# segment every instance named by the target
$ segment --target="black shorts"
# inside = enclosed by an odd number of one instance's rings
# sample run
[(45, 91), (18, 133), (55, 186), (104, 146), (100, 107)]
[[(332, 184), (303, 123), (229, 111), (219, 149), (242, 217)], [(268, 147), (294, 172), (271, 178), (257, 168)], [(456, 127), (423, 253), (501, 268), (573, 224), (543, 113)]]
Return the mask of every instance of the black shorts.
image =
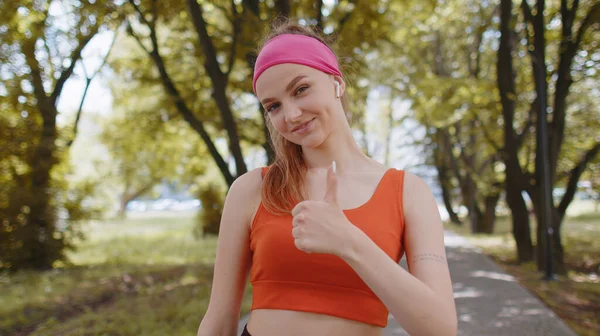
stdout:
[(247, 324), (246, 326), (245, 324), (244, 329), (241, 335), (242, 336), (253, 336), (248, 332), (247, 328)]

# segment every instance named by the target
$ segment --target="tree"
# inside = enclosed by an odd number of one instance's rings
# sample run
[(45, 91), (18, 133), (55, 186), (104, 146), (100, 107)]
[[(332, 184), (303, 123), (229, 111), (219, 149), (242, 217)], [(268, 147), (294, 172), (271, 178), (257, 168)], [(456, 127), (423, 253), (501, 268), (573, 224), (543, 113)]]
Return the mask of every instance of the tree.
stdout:
[(493, 40), (490, 36), (495, 8), (494, 4), (487, 2), (462, 2), (444, 2), (414, 3), (410, 6), (396, 6), (392, 9), (399, 18), (390, 39), (392, 47), (389, 51), (384, 50), (387, 61), (376, 64), (387, 71), (379, 71), (385, 84), (393, 87), (411, 102), (414, 118), (427, 128), (427, 152), (430, 157), (429, 163), (436, 168), (444, 202), (452, 221), (456, 223), (461, 222), (454, 209), (454, 190), (458, 189), (462, 204), (468, 209), (472, 232), (492, 232), (495, 215), (495, 208), (500, 196), (503, 177), (497, 168), (500, 134), (497, 130), (498, 108), (496, 100), (488, 93), (494, 90), (495, 83), (490, 79), (493, 69), (489, 61), (493, 52)]
[(1, 234), (2, 268), (18, 269), (23, 267), (48, 268), (56, 261), (65, 259), (64, 250), (70, 246), (68, 240), (57, 226), (56, 207), (57, 185), (53, 182), (52, 172), (64, 158), (74, 135), (70, 135), (66, 141), (60, 137), (60, 131), (57, 126), (57, 103), (62, 94), (67, 80), (72, 77), (84, 49), (100, 30), (107, 29), (114, 9), (113, 3), (97, 3), (83, 2), (77, 7), (56, 1), (23, 2), (4, 2), (1, 17), (6, 29), (0, 30), (2, 45), (0, 52), (3, 95), (11, 98), (2, 104), (3, 117), (9, 124), (9, 131), (14, 137), (4, 139), (8, 144), (8, 156), (2, 158), (3, 174), (10, 182), (3, 186), (2, 218), (4, 218)]
[[(194, 136), (182, 121), (165, 123), (162, 119), (151, 119), (148, 108), (154, 108), (156, 103), (149, 101), (139, 101), (143, 94), (135, 99), (128, 97), (115, 97), (119, 108), (115, 109), (115, 116), (105, 120), (101, 136), (101, 142), (109, 149), (111, 166), (104, 179), (114, 181), (114, 186), (119, 188), (119, 216), (125, 216), (127, 205), (133, 200), (149, 193), (157, 184), (168, 182), (188, 187), (196, 183), (196, 178), (203, 175), (206, 169), (206, 161), (201, 159), (205, 154), (203, 146), (199, 146), (198, 142), (188, 140)], [(139, 93), (148, 93), (152, 91), (138, 88)], [(163, 110), (164, 119), (170, 114)], [(158, 91), (155, 95), (159, 96), (163, 93)], [(123, 112), (127, 108), (135, 110)]]
[[(540, 270), (545, 269), (545, 260), (546, 242), (543, 236), (548, 224), (553, 228), (552, 243), (554, 247), (553, 259), (559, 273), (565, 272), (560, 228), (567, 208), (573, 199), (577, 184), (588, 163), (592, 161), (600, 149), (598, 141), (592, 142), (568, 171), (567, 191), (556, 206), (551, 192), (542, 193), (542, 165), (548, 164), (550, 186), (556, 185), (559, 158), (563, 155), (562, 148), (567, 127), (568, 99), (571, 86), (577, 79), (577, 67), (574, 60), (579, 51), (585, 51), (585, 55), (597, 54), (597, 30), (591, 30), (600, 18), (600, 4), (589, 1), (584, 2), (574, 1), (570, 6), (567, 1), (561, 1), (560, 8), (546, 8), (545, 1), (537, 1), (534, 11), (526, 0), (521, 2), (522, 23), (519, 27), (524, 36), (519, 37), (513, 7), (513, 2), (509, 0), (501, 0), (500, 45), (498, 51), (498, 86), (503, 109), (505, 142), (505, 152), (504, 159), (507, 171), (507, 198), (513, 212), (513, 224), (515, 228), (517, 243), (529, 237), (529, 224), (526, 207), (521, 194), (524, 190), (532, 199), (538, 224), (537, 228), (538, 244), (537, 263)], [(530, 113), (521, 132), (515, 130), (516, 99), (520, 95), (515, 85), (516, 74), (513, 68), (513, 53), (519, 51), (519, 45), (525, 46), (529, 54), (531, 62), (529, 74), (533, 77), (529, 81), (534, 84), (534, 98), (529, 105)], [(549, 163), (541, 162), (539, 154), (534, 173), (528, 172), (519, 161), (519, 150), (525, 138), (532, 131), (539, 132), (533, 118), (548, 118), (548, 141)], [(525, 261), (533, 259), (533, 249), (529, 247), (519, 249), (519, 259)], [(552, 207), (550, 218), (544, 218), (541, 207), (547, 196)], [(546, 56), (547, 50), (557, 54), (549, 61)], [(538, 137), (535, 147), (538, 154), (542, 146)], [(546, 22), (548, 18), (555, 24), (550, 29)], [(590, 57), (589, 62), (598, 63)], [(547, 36), (557, 37), (549, 40)], [(552, 108), (546, 110), (545, 105)], [(554, 101), (550, 106), (548, 101)]]

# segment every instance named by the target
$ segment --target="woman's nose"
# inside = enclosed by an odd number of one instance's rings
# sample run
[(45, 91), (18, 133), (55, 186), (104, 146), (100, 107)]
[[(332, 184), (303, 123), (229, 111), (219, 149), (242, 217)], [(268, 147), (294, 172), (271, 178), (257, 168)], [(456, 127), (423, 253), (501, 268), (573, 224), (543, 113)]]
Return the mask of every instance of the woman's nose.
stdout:
[(290, 106), (289, 103), (287, 107), (285, 110), (285, 115), (284, 113), (285, 121), (288, 123), (292, 123), (292, 124), (298, 121), (302, 114), (302, 113), (301, 109), (294, 105)]

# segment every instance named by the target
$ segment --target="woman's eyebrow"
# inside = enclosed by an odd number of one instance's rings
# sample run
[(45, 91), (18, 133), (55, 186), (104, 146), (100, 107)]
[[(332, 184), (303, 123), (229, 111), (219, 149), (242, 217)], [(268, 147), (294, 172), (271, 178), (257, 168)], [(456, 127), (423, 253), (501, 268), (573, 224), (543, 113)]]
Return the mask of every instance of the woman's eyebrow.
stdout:
[(302, 79), (308, 77), (304, 75), (300, 75), (296, 77), (286, 86), (286, 92), (290, 91), (296, 84), (296, 83)]
[[(296, 83), (304, 78), (309, 77), (305, 75), (299, 75), (290, 81), (286, 87), (286, 92), (289, 92), (296, 84)], [(271, 101), (276, 100), (273, 98), (266, 98), (262, 100), (261, 101), (261, 102), (263, 105)]]

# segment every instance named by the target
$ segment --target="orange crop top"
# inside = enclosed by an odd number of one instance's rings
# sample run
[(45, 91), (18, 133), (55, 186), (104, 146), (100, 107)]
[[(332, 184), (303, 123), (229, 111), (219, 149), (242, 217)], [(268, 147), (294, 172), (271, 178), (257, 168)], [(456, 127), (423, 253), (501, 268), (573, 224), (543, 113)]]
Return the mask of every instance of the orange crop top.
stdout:
[[(292, 216), (288, 214), (284, 215), (276, 215), (267, 211), (261, 203), (252, 223), (250, 237), (250, 246), (252, 253), (252, 265), (250, 279), (252, 286), (252, 309), (276, 309), (302, 311), (325, 314), (383, 327), (387, 325), (389, 311), (380, 300), (348, 264), (338, 257), (330, 254), (308, 254), (297, 249), (292, 236)], [(394, 261), (399, 262), (404, 252), (402, 244), (404, 233), (404, 222), (402, 197), (404, 170), (389, 169), (385, 173), (371, 198), (363, 205), (343, 212), (351, 222), (362, 230)], [(264, 167), (262, 171), (264, 175), (268, 167)]]

